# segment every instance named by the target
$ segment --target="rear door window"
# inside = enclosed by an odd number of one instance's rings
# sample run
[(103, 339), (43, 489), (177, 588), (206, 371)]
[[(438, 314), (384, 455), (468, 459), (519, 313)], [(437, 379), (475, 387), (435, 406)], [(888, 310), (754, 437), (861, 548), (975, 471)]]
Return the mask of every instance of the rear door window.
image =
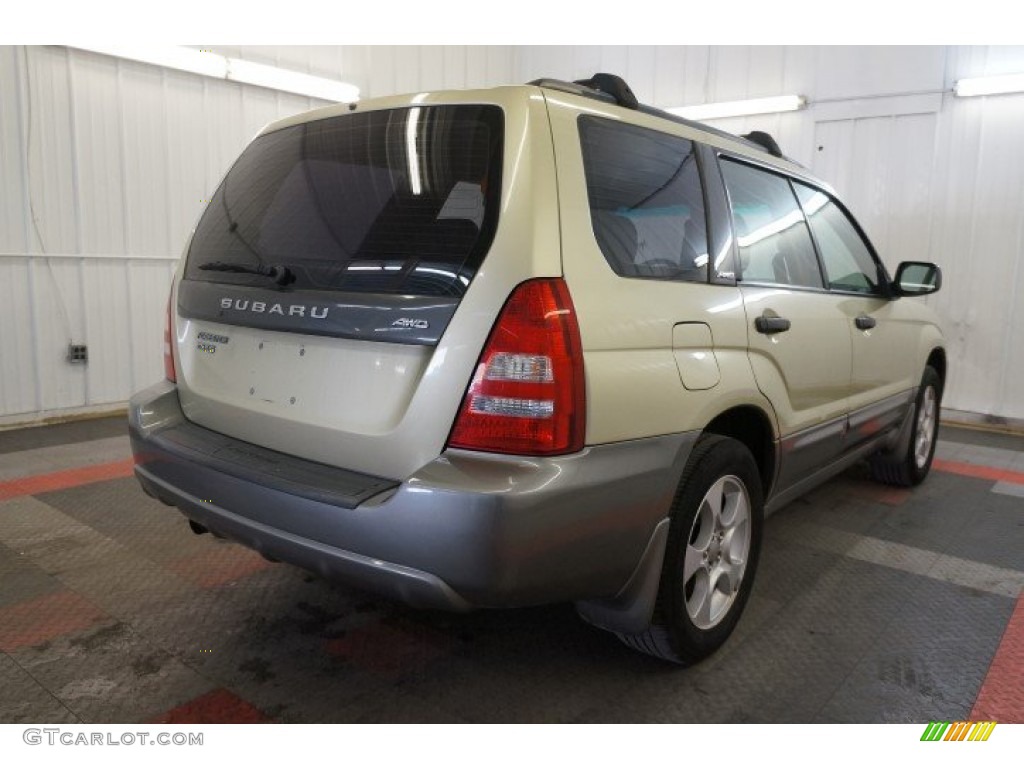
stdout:
[(694, 144), (687, 139), (602, 118), (582, 116), (579, 123), (589, 205), (595, 238), (609, 265), (617, 274), (628, 277), (641, 277), (705, 282), (708, 271), (707, 231), (703, 193)]
[(428, 296), (462, 296), (484, 258), (496, 230), (501, 189), (503, 115), (499, 107), (484, 105), (446, 105), (353, 113), (283, 128), (255, 139), (231, 168), (201, 219), (190, 247), (186, 272), (187, 279), (266, 287), (267, 277), (248, 273), (255, 269), (285, 266), (294, 276), (295, 289), (393, 293)]
[(728, 192), (739, 253), (741, 281), (778, 284), (810, 288), (823, 288), (823, 282), (813, 243), (803, 213), (787, 178), (722, 157), (721, 168)]

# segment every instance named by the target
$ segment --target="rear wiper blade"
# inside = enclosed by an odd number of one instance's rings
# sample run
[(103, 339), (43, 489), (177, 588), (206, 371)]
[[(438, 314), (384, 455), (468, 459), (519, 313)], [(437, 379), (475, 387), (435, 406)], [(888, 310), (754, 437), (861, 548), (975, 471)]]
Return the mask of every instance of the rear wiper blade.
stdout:
[(285, 265), (258, 265), (254, 266), (242, 264), (217, 261), (202, 263), (197, 268), (201, 270), (249, 274), (267, 277), (273, 279), (278, 285), (285, 286), (295, 281), (295, 274)]

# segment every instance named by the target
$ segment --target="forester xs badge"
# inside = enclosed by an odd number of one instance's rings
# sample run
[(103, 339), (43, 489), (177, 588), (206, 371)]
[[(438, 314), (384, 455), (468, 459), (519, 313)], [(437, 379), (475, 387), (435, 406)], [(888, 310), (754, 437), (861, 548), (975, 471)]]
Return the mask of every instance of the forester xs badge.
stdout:
[(197, 335), (197, 350), (209, 354), (215, 354), (218, 348), (217, 344), (227, 344), (229, 341), (229, 337), (204, 331), (200, 331)]
[(202, 341), (227, 344), (229, 341), (229, 337), (222, 335), (210, 333), (205, 331), (202, 331), (197, 334), (197, 338)]
[(314, 319), (326, 319), (329, 312), (329, 307), (310, 305), (271, 303), (260, 301), (251, 301), (247, 299), (232, 299), (225, 297), (220, 300), (221, 309), (232, 309), (238, 311), (248, 311), (253, 313), (297, 317), (308, 317)]

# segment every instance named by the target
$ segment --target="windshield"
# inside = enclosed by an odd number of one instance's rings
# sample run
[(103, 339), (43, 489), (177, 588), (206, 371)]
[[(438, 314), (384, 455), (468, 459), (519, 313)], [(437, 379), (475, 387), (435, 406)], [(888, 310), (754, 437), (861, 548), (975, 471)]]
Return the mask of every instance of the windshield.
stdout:
[(231, 168), (198, 224), (188, 256), (185, 278), (199, 281), (268, 287), (270, 269), (290, 271), (289, 289), (333, 290), (435, 296), (461, 296), (483, 260), (496, 228), (501, 184), (503, 121), (500, 108), (480, 104), (417, 107), (349, 114), (288, 127), (256, 138)]

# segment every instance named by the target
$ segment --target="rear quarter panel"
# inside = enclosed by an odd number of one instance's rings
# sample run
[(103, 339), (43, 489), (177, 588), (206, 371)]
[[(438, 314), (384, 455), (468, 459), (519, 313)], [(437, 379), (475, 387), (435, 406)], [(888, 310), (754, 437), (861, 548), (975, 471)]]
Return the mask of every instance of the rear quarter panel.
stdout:
[[(579, 115), (588, 114), (621, 121), (624, 117), (619, 108), (567, 94), (547, 94), (559, 184), (563, 268), (579, 318), (585, 359), (587, 398), (587, 444), (598, 444), (701, 429), (726, 409), (740, 405), (756, 405), (774, 420), (772, 408), (756, 386), (747, 355), (746, 312), (737, 286), (621, 277), (611, 269), (598, 246), (592, 227), (577, 122)], [(704, 322), (710, 327), (720, 380), (714, 387), (700, 390), (685, 389), (673, 350), (673, 326), (683, 322)], [(628, 122), (700, 141), (700, 133), (651, 116), (631, 111)]]

